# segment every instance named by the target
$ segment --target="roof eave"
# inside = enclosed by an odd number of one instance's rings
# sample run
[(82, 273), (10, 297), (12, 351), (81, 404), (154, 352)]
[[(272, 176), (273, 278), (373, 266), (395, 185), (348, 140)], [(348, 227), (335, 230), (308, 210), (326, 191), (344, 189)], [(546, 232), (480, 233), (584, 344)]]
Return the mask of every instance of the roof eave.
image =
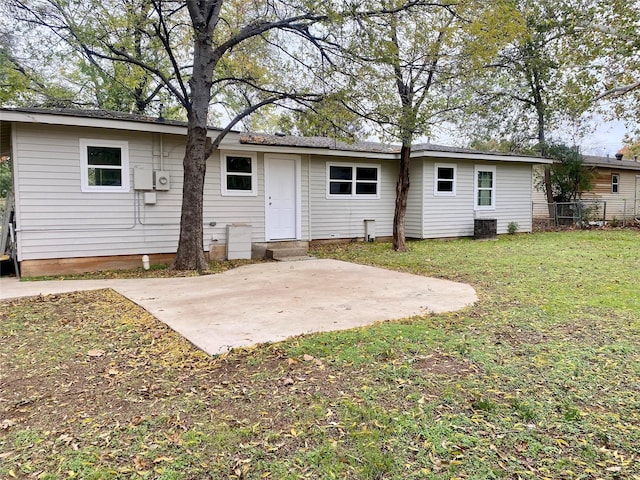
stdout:
[(455, 152), (431, 151), (421, 150), (416, 152), (412, 152), (412, 158), (419, 158), (423, 157), (453, 159), (464, 159), (476, 161), (503, 162), (541, 164), (552, 164), (554, 160), (545, 158), (524, 156), (506, 155), (486, 153)]

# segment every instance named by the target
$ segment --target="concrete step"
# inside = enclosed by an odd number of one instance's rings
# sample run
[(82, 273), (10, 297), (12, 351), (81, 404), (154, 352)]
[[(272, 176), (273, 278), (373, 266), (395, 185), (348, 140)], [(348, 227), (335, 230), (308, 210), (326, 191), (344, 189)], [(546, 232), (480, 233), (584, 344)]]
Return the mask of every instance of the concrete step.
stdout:
[(270, 248), (266, 250), (266, 257), (275, 260), (279, 260), (288, 259), (292, 257), (306, 257), (308, 249), (307, 247), (276, 247), (274, 248)]

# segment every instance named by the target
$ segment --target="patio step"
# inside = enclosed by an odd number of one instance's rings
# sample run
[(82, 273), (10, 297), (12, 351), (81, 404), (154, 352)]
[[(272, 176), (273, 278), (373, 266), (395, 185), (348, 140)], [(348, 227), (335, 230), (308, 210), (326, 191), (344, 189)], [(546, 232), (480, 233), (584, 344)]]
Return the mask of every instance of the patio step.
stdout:
[(298, 247), (280, 247), (270, 248), (266, 250), (266, 257), (270, 259), (277, 260), (290, 260), (294, 259), (307, 258), (308, 247), (302, 247), (296, 246)]

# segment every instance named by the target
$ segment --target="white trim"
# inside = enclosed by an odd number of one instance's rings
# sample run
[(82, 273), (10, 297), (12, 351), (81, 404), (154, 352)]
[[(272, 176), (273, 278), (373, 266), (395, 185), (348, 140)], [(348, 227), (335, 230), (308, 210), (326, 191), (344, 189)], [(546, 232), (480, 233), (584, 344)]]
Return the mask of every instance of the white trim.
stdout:
[[(18, 150), (18, 139), (17, 124), (12, 122), (11, 127), (11, 149), (10, 153), (11, 157), (11, 168), (13, 176), (12, 181), (12, 186), (14, 198), (14, 218), (16, 225), (16, 229), (19, 230), (21, 225), (21, 189), (19, 184), (20, 174), (19, 175), (20, 164), (19, 159), (17, 154)], [(17, 255), (17, 261), (22, 261), (22, 235), (16, 235)]]
[[(258, 185), (257, 164), (257, 152), (245, 152), (226, 150), (222, 150), (220, 153), (221, 171), (221, 196), (257, 196)], [(251, 177), (251, 190), (235, 190), (227, 188), (227, 156), (237, 156), (251, 159), (251, 173), (249, 174), (237, 173), (231, 172), (231, 174)]]
[[(354, 162), (355, 163), (334, 162), (328, 161), (326, 164), (326, 198), (330, 200), (357, 200), (380, 199), (381, 179), (381, 166), (378, 164), (369, 164)], [(348, 167), (352, 168), (353, 175), (350, 181), (352, 186), (351, 194), (330, 194), (330, 185), (332, 181), (336, 182), (341, 180), (331, 179), (330, 176), (330, 166), (343, 167)], [(360, 183), (376, 183), (376, 194), (356, 194), (356, 185), (358, 181), (356, 177), (357, 168), (375, 168), (377, 172), (376, 181), (360, 181)]]
[[(434, 196), (449, 197), (456, 197), (457, 179), (457, 165), (448, 163), (434, 163), (433, 184), (433, 192)], [(449, 168), (453, 169), (453, 179), (443, 179), (443, 181), (452, 181), (453, 185), (453, 188), (451, 192), (445, 191), (438, 191), (438, 168)]]
[[(496, 209), (496, 178), (497, 180), (496, 171), (496, 166), (479, 165), (475, 165), (474, 170), (474, 210), (479, 211), (492, 211)], [(478, 172), (492, 172), (491, 204), (490, 206), (482, 206), (478, 205)]]
[[(611, 194), (619, 194), (620, 192), (621, 175), (618, 173), (613, 173), (612, 171), (611, 176)], [(617, 191), (614, 191), (614, 184), (617, 188)], [(614, 178), (616, 178), (617, 182), (614, 182)]]
[[(88, 193), (127, 193), (130, 189), (129, 154), (127, 141), (120, 141), (99, 139), (81, 138), (79, 139), (81, 178), (81, 191)], [(121, 154), (121, 163), (120, 167), (115, 167), (105, 166), (100, 168), (117, 170), (121, 171), (121, 186), (99, 186), (89, 185), (88, 170), (89, 169), (87, 151), (88, 147), (120, 148)]]
[(278, 240), (285, 240), (283, 239), (274, 239), (270, 237), (269, 200), (269, 175), (270, 161), (276, 159), (293, 161), (295, 170), (294, 174), (295, 182), (295, 228), (296, 236), (292, 240), (302, 240), (302, 204), (301, 171), (301, 158), (299, 155), (281, 154), (264, 154), (264, 186), (265, 216), (265, 241)]

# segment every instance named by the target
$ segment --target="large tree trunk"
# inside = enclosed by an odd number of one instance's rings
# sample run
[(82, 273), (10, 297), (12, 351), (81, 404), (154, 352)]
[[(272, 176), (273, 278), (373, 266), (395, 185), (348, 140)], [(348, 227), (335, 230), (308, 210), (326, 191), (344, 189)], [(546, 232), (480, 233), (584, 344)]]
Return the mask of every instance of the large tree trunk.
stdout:
[[(536, 78), (536, 88), (534, 92), (535, 103), (537, 115), (538, 142), (541, 156), (545, 157), (547, 153), (546, 136), (546, 123), (545, 108), (542, 95), (542, 87), (539, 86)], [(553, 190), (551, 180), (551, 165), (544, 165), (544, 183), (546, 198), (548, 206), (549, 218), (555, 221), (555, 204), (553, 196)]]
[(204, 181), (206, 172), (207, 128), (195, 127), (188, 129), (185, 158), (183, 162), (184, 174), (179, 244), (176, 257), (172, 267), (177, 270), (207, 270), (209, 266), (204, 254), (203, 237), (203, 199)]
[(178, 270), (207, 270), (209, 266), (204, 254), (203, 235), (203, 197), (207, 158), (211, 153), (211, 147), (207, 139), (208, 112), (211, 94), (213, 72), (217, 61), (212, 44), (212, 37), (215, 24), (215, 6), (218, 2), (192, 2), (188, 4), (194, 30), (194, 61), (192, 77), (189, 82), (190, 92), (190, 102), (188, 110), (188, 125), (186, 149), (183, 163), (184, 173), (180, 234), (177, 253), (172, 268)]
[(400, 170), (396, 187), (396, 198), (393, 228), (393, 250), (403, 252), (408, 251), (406, 240), (405, 227), (405, 220), (410, 183), (409, 170), (411, 147), (403, 142), (400, 155)]

